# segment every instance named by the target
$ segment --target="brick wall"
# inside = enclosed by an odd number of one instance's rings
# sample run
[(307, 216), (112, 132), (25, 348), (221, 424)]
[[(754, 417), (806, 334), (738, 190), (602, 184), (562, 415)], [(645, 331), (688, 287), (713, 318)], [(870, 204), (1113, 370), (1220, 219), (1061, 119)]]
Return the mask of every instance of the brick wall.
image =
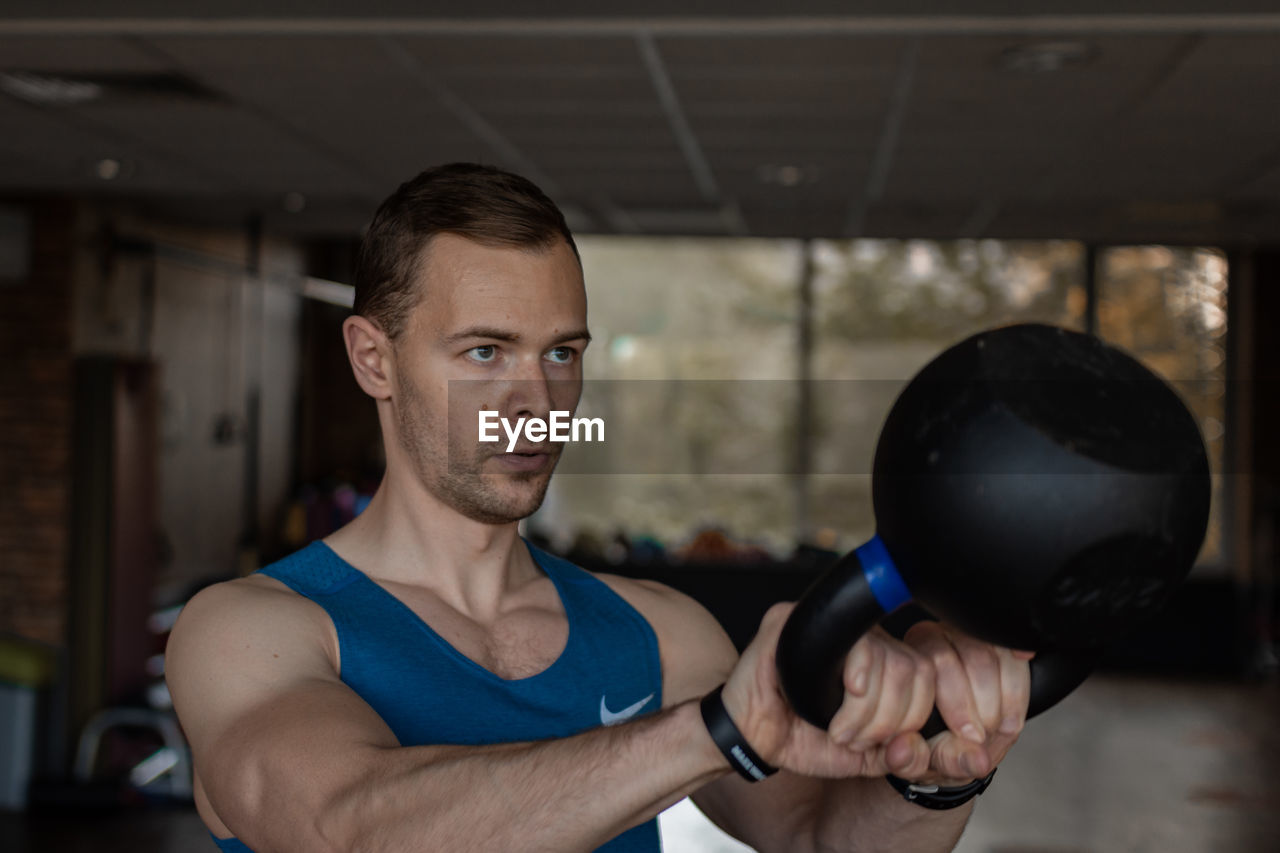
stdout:
[(0, 285), (0, 631), (58, 645), (64, 642), (70, 507), (72, 388), (71, 319), (73, 206), (62, 203), (44, 203), (30, 207), (32, 244), (30, 274), (25, 281)]

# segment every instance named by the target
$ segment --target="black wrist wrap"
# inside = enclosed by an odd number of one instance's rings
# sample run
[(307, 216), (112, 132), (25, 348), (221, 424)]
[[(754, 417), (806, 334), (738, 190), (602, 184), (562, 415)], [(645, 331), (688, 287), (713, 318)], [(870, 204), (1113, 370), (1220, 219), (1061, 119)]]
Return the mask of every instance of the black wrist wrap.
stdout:
[(936, 810), (945, 810), (958, 807), (984, 792), (991, 782), (995, 772), (994, 768), (985, 778), (976, 780), (966, 785), (955, 787), (944, 787), (913, 783), (890, 774), (884, 777), (907, 801), (926, 808)]
[(702, 716), (713, 741), (741, 777), (752, 782), (760, 781), (777, 772), (777, 768), (773, 767), (760, 758), (748, 744), (732, 720), (721, 698), (723, 684), (703, 698), (700, 707)]

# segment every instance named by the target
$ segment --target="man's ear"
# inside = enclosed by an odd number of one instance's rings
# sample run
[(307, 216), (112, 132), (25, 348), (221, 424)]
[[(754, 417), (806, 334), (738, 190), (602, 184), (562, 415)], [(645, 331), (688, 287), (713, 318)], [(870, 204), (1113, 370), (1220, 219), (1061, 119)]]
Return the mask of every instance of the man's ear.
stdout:
[(343, 323), (344, 344), (356, 381), (367, 394), (375, 399), (388, 399), (391, 395), (394, 364), (390, 342), (386, 335), (371, 321), (361, 315), (351, 315)]

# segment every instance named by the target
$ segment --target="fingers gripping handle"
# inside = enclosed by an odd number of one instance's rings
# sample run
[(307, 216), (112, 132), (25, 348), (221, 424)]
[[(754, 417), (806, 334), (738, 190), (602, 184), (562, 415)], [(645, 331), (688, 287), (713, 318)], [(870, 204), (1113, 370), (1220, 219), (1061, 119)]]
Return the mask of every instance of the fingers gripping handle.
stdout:
[(878, 536), (844, 557), (818, 579), (803, 595), (784, 627), (778, 643), (776, 661), (782, 689), (792, 707), (801, 718), (825, 730), (842, 703), (844, 694), (843, 669), (846, 656), (853, 645), (885, 615), (911, 598)]
[[(845, 660), (852, 646), (884, 616), (912, 598), (879, 538), (875, 538), (837, 562), (805, 592), (784, 627), (777, 646), (776, 663), (783, 692), (796, 713), (808, 722), (825, 730), (841, 705), (844, 695), (843, 672)], [(1031, 691), (1028, 719), (1057, 704), (1080, 685), (1095, 667), (1101, 652), (1040, 652), (1030, 663)], [(946, 727), (936, 708), (921, 732), (926, 738), (943, 731)]]
[[(1077, 652), (1051, 651), (1038, 653), (1030, 662), (1030, 696), (1027, 715), (1029, 719), (1054, 706), (1077, 688), (1095, 669), (1101, 653), (1097, 651)], [(920, 732), (927, 739), (945, 730), (947, 727), (936, 707)]]

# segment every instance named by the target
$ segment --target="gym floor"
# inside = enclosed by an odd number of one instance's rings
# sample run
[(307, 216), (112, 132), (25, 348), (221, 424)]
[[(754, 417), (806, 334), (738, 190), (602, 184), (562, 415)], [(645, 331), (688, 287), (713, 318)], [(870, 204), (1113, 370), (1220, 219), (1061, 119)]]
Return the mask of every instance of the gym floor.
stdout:
[[(1280, 849), (1280, 690), (1275, 686), (1243, 686), (1095, 676), (1064, 703), (1030, 725), (984, 797), (957, 850), (962, 853), (1272, 853)], [(0, 849), (13, 853), (182, 853), (215, 850), (193, 810), (171, 809), (105, 817), (66, 815), (26, 816), (0, 813)], [(664, 816), (664, 838), (666, 853), (734, 853), (748, 849), (724, 837), (686, 804)]]

